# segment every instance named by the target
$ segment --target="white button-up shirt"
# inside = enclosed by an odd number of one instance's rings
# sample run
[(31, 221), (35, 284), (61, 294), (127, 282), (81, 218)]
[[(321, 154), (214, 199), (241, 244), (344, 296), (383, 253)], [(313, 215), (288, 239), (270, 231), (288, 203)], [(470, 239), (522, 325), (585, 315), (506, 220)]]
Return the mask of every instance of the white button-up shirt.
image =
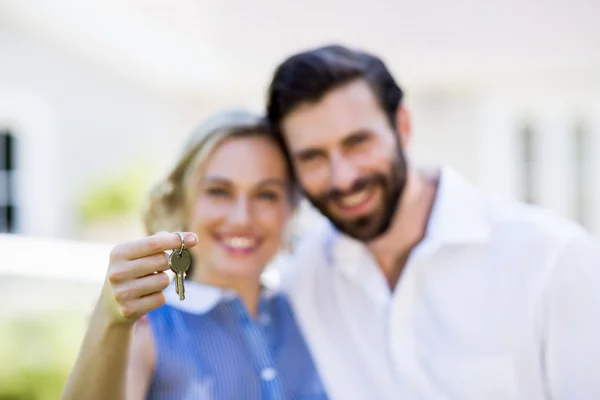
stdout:
[(282, 283), (289, 296), (330, 396), (335, 400), (406, 399), (499, 400), (521, 399), (600, 400), (600, 252), (598, 244), (578, 226), (543, 210), (508, 200), (491, 198), (481, 193), (450, 169), (443, 169), (438, 193), (425, 240), (413, 251), (395, 290), (391, 292), (374, 259), (364, 245), (338, 233), (328, 223), (319, 232), (311, 232), (292, 257), (289, 270), (284, 270)]

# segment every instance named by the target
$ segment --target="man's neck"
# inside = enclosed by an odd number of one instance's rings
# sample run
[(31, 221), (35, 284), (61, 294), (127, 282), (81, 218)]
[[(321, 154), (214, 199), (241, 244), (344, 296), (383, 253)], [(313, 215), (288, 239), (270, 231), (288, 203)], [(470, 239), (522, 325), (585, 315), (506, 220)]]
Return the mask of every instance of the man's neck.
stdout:
[(392, 223), (387, 233), (381, 237), (369, 243), (368, 246), (376, 260), (389, 285), (390, 289), (394, 289), (412, 250), (425, 236), (429, 219), (437, 193), (437, 174), (427, 174), (416, 171), (411, 171)]

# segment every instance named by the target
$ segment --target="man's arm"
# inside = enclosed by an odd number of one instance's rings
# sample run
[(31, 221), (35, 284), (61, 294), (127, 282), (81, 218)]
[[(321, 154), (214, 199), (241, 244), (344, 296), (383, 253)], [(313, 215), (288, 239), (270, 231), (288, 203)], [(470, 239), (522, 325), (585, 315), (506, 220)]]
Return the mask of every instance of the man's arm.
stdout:
[(542, 308), (542, 358), (545, 369), (542, 373), (546, 378), (549, 392), (552, 399), (560, 400), (575, 399), (600, 399), (600, 244), (591, 237), (580, 237), (566, 244), (559, 254), (552, 272), (546, 284), (544, 295), (545, 303)]

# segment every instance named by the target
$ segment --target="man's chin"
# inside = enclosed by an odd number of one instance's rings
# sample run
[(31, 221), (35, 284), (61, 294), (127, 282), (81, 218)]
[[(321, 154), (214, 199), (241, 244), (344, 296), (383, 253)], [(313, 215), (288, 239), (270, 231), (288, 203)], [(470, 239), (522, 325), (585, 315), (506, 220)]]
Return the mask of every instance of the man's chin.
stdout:
[(378, 216), (369, 216), (351, 221), (344, 221), (328, 217), (335, 227), (342, 233), (357, 240), (367, 242), (375, 239), (382, 234), (380, 225)]
[(382, 233), (380, 230), (376, 230), (370, 229), (372, 230), (357, 230), (345, 231), (344, 233), (348, 236), (356, 240), (363, 242), (370, 242), (378, 238)]

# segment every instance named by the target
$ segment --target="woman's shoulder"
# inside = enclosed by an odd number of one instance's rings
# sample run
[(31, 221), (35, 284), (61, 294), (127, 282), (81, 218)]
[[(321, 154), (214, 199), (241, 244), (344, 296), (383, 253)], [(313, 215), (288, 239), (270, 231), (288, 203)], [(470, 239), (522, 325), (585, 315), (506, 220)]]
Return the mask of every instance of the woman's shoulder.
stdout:
[(133, 328), (131, 345), (130, 350), (131, 353), (129, 369), (139, 372), (148, 372), (154, 370), (155, 360), (155, 355), (154, 336), (148, 315), (146, 315), (136, 321)]
[(176, 334), (186, 316), (184, 312), (168, 304), (164, 304), (164, 305), (151, 311), (142, 318), (144, 319), (137, 322), (142, 326), (147, 327), (142, 329), (148, 329), (151, 333), (155, 342), (160, 342), (163, 338), (167, 339)]
[(139, 322), (143, 322), (148, 325), (151, 326), (157, 323), (170, 323), (174, 318), (174, 314), (176, 313), (176, 309), (168, 304), (161, 305), (162, 306), (151, 311), (142, 318)]

